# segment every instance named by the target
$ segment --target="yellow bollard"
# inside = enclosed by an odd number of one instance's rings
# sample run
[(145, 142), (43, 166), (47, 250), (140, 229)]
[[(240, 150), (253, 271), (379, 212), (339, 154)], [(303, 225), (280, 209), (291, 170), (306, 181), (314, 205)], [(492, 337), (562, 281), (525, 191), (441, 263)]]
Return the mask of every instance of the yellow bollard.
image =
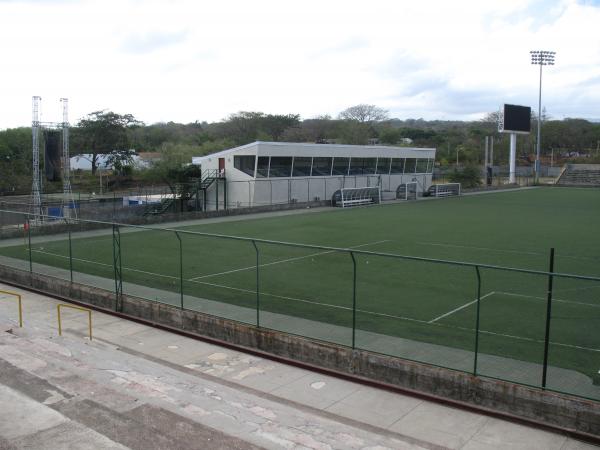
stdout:
[(16, 297), (18, 301), (19, 317), (19, 326), (23, 328), (22, 308), (22, 299), (21, 295), (13, 292), (9, 291), (0, 290), (0, 293), (11, 295)]
[(77, 306), (68, 304), (58, 304), (57, 307), (58, 331), (59, 335), (62, 336), (61, 310), (61, 307), (64, 307), (78, 310), (83, 311), (88, 313), (89, 336), (90, 342), (92, 339), (92, 317), (90, 309)]

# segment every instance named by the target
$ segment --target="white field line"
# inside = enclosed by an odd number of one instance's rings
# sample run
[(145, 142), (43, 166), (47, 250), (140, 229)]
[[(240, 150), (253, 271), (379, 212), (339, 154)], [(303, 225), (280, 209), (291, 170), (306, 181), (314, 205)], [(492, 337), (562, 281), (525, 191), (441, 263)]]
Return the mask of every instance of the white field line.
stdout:
[[(179, 277), (177, 277), (145, 271), (133, 268), (123, 267), (123, 269), (135, 272), (141, 273), (158, 277), (169, 278), (179, 280)], [(110, 264), (78, 258), (73, 257), (72, 260), (81, 262), (103, 266), (113, 268), (113, 264)], [(65, 259), (69, 259), (69, 256), (62, 255), (50, 252), (40, 250), (36, 250), (32, 249), (32, 252), (44, 254), (53, 256)]]
[(577, 291), (581, 290), (598, 289), (600, 288), (600, 284), (597, 284), (599, 285), (574, 288), (554, 289), (554, 292), (562, 292)]
[[(422, 320), (408, 317), (357, 309), (357, 311), (366, 314), (402, 320), (441, 327), (469, 332), (476, 332), (474, 328), (463, 327)], [(353, 308), (336, 305), (332, 305), (315, 301), (282, 296), (261, 291), (260, 295), (287, 300), (313, 304), (321, 306), (347, 310), (351, 310)], [(484, 334), (537, 343), (543, 343), (543, 340), (523, 337), (489, 331), (480, 329), (480, 333)], [(205, 282), (193, 281), (194, 283), (212, 286), (226, 289), (255, 294), (256, 290), (251, 290)], [(597, 349), (574, 345), (550, 341), (550, 344), (564, 347), (596, 352), (600, 353), (600, 348)], [(179, 278), (125, 267), (123, 269), (166, 278), (177, 279)], [(77, 260), (88, 263), (112, 267), (112, 265), (78, 258)], [(66, 256), (43, 251), (35, 250), (40, 253), (43, 253), (69, 259)]]
[(515, 250), (507, 250), (492, 248), (472, 246), (453, 244), (442, 243), (428, 242), (417, 242), (417, 244), (424, 245), (444, 247), (469, 249), (487, 251), (491, 251), (505, 253), (524, 254), (540, 256), (545, 256), (544, 254), (535, 252), (527, 252)]
[[(553, 298), (552, 301), (555, 302), (559, 302), (569, 304), (579, 305), (591, 307), (595, 307), (600, 308), (600, 304), (594, 304), (583, 302)], [(547, 301), (547, 298), (515, 293), (497, 291), (496, 293), (505, 295), (510, 296), (518, 297), (527, 298), (544, 301)]]
[[(549, 257), (544, 253), (534, 252), (530, 251), (510, 250), (501, 249), (484, 247), (461, 245), (457, 244), (439, 243), (431, 242), (416, 242), (417, 244), (424, 245), (444, 247), (455, 248), (471, 249), (473, 250), (490, 251), (502, 253), (507, 253), (529, 255)], [(562, 254), (556, 254), (556, 258), (563, 258), (588, 260), (599, 261), (600, 258), (591, 256), (581, 256)]]
[[(434, 323), (441, 319), (470, 306), (478, 301), (478, 299), (477, 298), (472, 301), (465, 304), (455, 309), (437, 317), (429, 321), (428, 323)], [(493, 291), (481, 296), (479, 300), (482, 300), (494, 294), (495, 292)]]
[[(327, 251), (323, 252), (319, 252), (303, 256), (285, 259), (259, 265), (259, 267), (265, 267), (278, 264), (295, 261), (316, 256), (319, 256), (327, 254), (336, 253), (336, 251)], [(256, 269), (256, 265), (235, 269), (218, 273), (209, 274), (196, 277), (188, 279), (187, 281), (194, 281), (206, 278), (218, 276), (243, 271)], [(388, 242), (388, 240), (383, 240), (370, 243), (363, 244), (355, 246), (348, 248), (353, 249)]]

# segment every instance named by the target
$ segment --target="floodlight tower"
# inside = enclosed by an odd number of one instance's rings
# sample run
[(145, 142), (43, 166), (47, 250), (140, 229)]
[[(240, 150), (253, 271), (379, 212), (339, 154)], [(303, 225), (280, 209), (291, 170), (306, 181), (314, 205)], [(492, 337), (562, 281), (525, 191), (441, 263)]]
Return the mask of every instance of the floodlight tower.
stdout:
[(41, 124), (40, 119), (40, 110), (41, 96), (32, 96), (32, 165), (33, 169), (32, 176), (32, 200), (31, 205), (35, 220), (40, 219), (43, 213), (42, 211), (41, 192), (41, 180), (39, 166), (39, 141)]
[(60, 100), (63, 106), (63, 120), (61, 124), (62, 130), (62, 171), (63, 193), (63, 213), (66, 218), (67, 214), (67, 210), (76, 214), (76, 209), (73, 204), (74, 200), (73, 198), (70, 177), (70, 165), (69, 142), (68, 101), (68, 98), (61, 98)]
[(531, 64), (535, 65), (539, 65), (539, 100), (538, 107), (537, 130), (536, 155), (535, 168), (535, 183), (539, 182), (539, 176), (541, 167), (540, 162), (541, 136), (541, 104), (542, 82), (542, 67), (545, 65), (554, 65), (554, 60), (556, 52), (552, 51), (541, 51), (530, 51), (531, 57)]

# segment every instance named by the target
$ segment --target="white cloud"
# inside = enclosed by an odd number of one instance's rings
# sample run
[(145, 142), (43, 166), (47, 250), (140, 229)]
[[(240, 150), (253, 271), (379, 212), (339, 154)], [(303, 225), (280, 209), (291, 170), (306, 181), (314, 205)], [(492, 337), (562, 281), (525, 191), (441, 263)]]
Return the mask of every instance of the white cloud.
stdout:
[(375, 0), (281, 2), (276, 0), (202, 2), (183, 0), (169, 2), (132, 0), (64, 1), (0, 1), (0, 38), (4, 44), (0, 68), (2, 74), (0, 128), (28, 125), (31, 119), (31, 95), (43, 96), (44, 120), (60, 120), (59, 97), (69, 97), (72, 123), (93, 110), (104, 109), (133, 114), (145, 122), (168, 121), (218, 120), (238, 110), (258, 110), (275, 113), (299, 113), (304, 117), (333, 114), (356, 103), (373, 103), (389, 109), (393, 117), (474, 118), (496, 109), (503, 101), (537, 106), (538, 70), (529, 62), (529, 49), (555, 49), (557, 66), (545, 68), (543, 102), (552, 117), (596, 117), (600, 91), (600, 40), (596, 29), (600, 19), (600, 8), (588, 2), (507, 0), (500, 2), (458, 0), (410, 2)]

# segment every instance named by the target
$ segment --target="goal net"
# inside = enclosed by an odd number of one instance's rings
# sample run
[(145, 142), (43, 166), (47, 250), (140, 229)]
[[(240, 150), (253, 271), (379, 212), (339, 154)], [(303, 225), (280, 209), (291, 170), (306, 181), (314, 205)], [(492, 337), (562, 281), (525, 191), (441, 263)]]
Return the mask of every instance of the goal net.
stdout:
[(403, 200), (417, 200), (417, 182), (411, 182), (409, 183), (401, 184), (397, 187), (396, 192), (396, 198)]
[(332, 201), (332, 206), (343, 207), (347, 207), (363, 205), (381, 202), (381, 195), (380, 186), (374, 187), (352, 188), (344, 188), (337, 191), (333, 194)]

